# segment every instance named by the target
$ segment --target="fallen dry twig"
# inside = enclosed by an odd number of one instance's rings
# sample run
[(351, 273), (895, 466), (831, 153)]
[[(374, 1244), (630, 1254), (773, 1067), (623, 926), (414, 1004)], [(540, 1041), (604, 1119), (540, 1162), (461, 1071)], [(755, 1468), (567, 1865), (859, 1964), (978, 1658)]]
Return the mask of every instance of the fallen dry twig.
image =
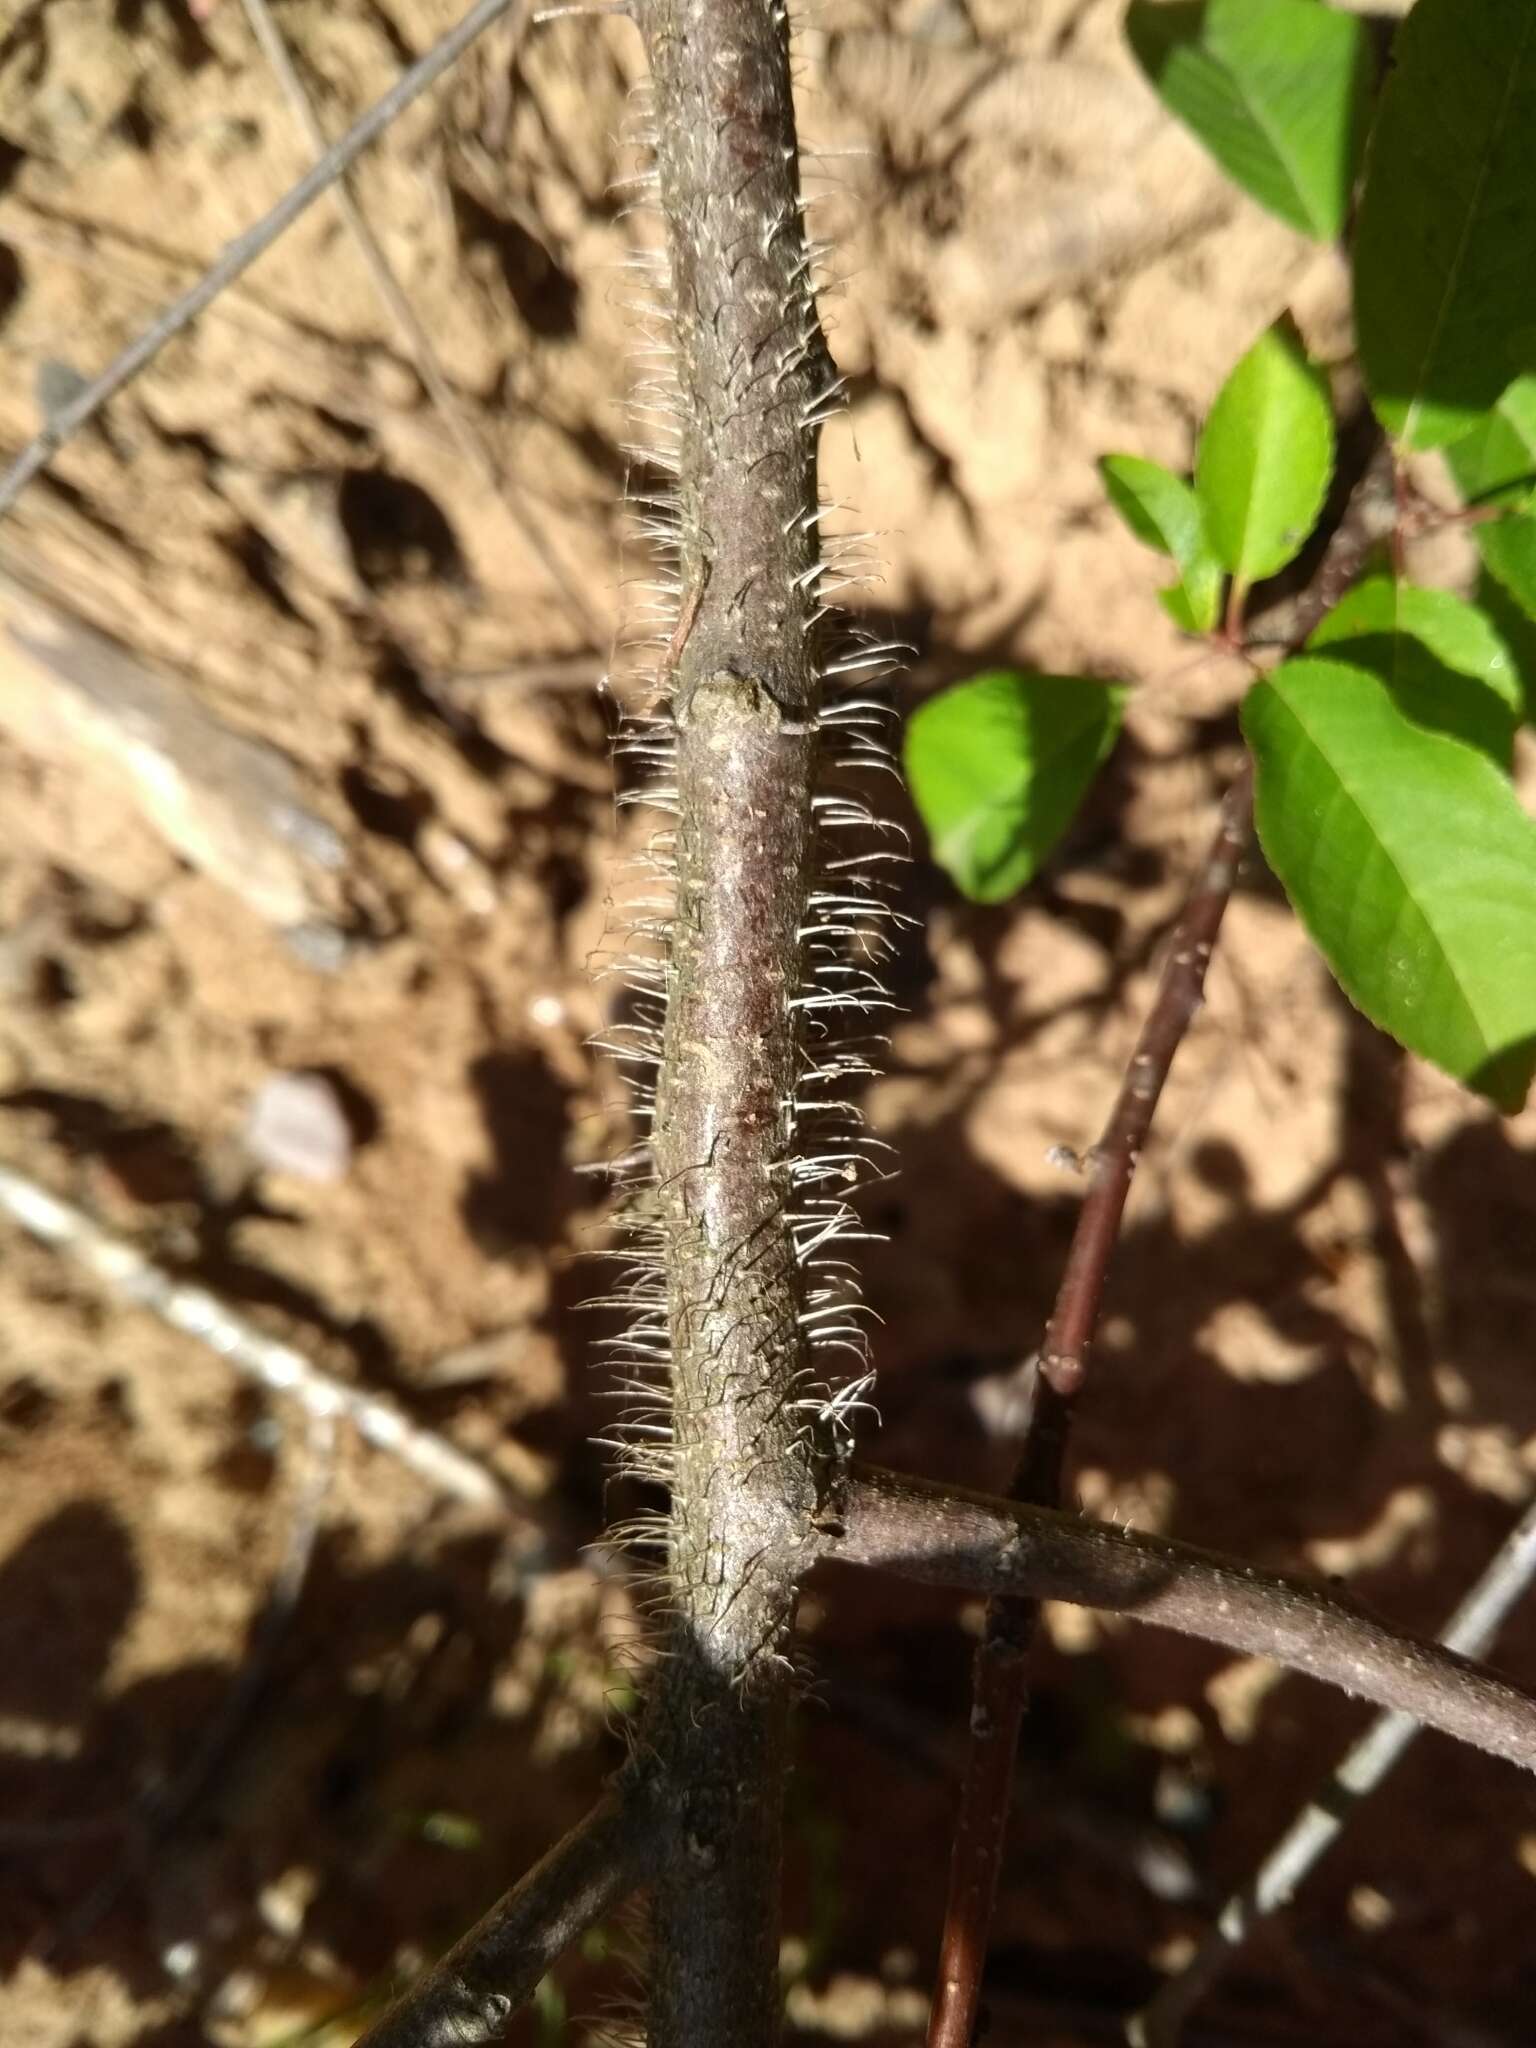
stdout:
[[(1283, 1833), (1248, 1882), (1229, 1896), (1216, 1921), (1189, 1959), (1131, 2023), (1130, 2038), (1137, 2048), (1173, 2048), (1189, 2015), (1260, 1921), (1289, 1904), (1301, 1883), (1331, 1849), (1355, 1807), (1384, 1781), (1419, 1733), (1420, 1723), (1405, 1713), (1389, 1712), (1379, 1716)], [(1536, 1577), (1536, 1507), (1533, 1503), (1512, 1530), (1444, 1628), (1440, 1640), (1448, 1649), (1468, 1657), (1484, 1656), (1505, 1619)]]
[(293, 1398), (315, 1418), (346, 1418), (369, 1444), (401, 1460), (440, 1493), (478, 1507), (508, 1509), (519, 1505), (507, 1481), (436, 1433), (413, 1423), (387, 1402), (354, 1389), (324, 1373), (295, 1348), (265, 1334), (205, 1288), (175, 1278), (125, 1240), (102, 1228), (84, 1213), (10, 1167), (0, 1166), (0, 1207), (38, 1239), (66, 1253), (118, 1298), (149, 1309), (165, 1322), (214, 1350), (237, 1370), (274, 1393)]
[(382, 135), (399, 114), (443, 75), (475, 40), (521, 0), (478, 0), (478, 4), (407, 72), (259, 221), (232, 242), (215, 262), (97, 377), (59, 408), (0, 478), (0, 520), (10, 510), (25, 487), (47, 467), (59, 450), (158, 355), (165, 346), (195, 320), (340, 177), (355, 158)]
[[(452, 387), (435, 346), (354, 193), (344, 169), (334, 189), (335, 203), (358, 249), (379, 298), (401, 334), (422, 383), (461, 456), (505, 510), (521, 542), (531, 550), (591, 638), (601, 637), (598, 622), (582, 590), (554, 551), (538, 523), (472, 423)], [(324, 161), (328, 147), (325, 133), (267, 0), (241, 0), (251, 29), (317, 162)], [(514, 36), (521, 34), (524, 18), (513, 23)]]

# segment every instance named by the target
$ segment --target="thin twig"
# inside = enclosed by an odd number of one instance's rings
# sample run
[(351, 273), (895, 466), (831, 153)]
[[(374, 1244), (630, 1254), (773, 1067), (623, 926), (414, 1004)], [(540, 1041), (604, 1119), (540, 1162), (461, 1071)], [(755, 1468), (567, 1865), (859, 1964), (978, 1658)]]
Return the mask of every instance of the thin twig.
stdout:
[[(1135, 2048), (1173, 2048), (1191, 2011), (1261, 1920), (1289, 1904), (1299, 1886), (1333, 1846), (1354, 1808), (1383, 1782), (1419, 1733), (1419, 1722), (1402, 1712), (1380, 1714), (1269, 1852), (1251, 1879), (1228, 1898), (1216, 1921), (1188, 1961), (1130, 2024)], [(1532, 1505), (1513, 1529), (1445, 1627), (1440, 1639), (1446, 1647), (1467, 1657), (1484, 1656), (1508, 1614), (1536, 1577), (1536, 1504)]]
[[(1082, 1388), (1134, 1173), (1174, 1059), (1202, 1002), (1206, 974), (1253, 826), (1253, 769), (1245, 760), (1222, 802), (1214, 836), (1174, 929), (1153, 1001), (1102, 1136), (1089, 1155), (1090, 1178), (1041, 1350), (1031, 1410), (1009, 1496), (1042, 1507), (1058, 1506), (1070, 1423)], [(986, 1952), (1008, 1822), (1018, 1739), (1027, 1701), (1027, 1662), (1037, 1623), (1036, 1604), (993, 1599), (973, 1667), (973, 1702), (953, 1847), (937, 1984), (929, 2021), (928, 2048), (969, 2048), (975, 2036)], [(1369, 511), (1386, 451), (1379, 432), (1345, 498), (1338, 527), (1296, 609), (1292, 630), (1299, 645), (1358, 574), (1374, 537)]]
[(1437, 1644), (1394, 1628), (1308, 1581), (1274, 1573), (1179, 1542), (855, 1463), (824, 1533), (823, 1556), (969, 1592), (1050, 1599), (1121, 1613), (1250, 1655), (1264, 1656), (1484, 1750), (1536, 1771), (1536, 1697)]
[(437, 81), (480, 36), (521, 0), (479, 0), (469, 13), (411, 68), (259, 221), (233, 241), (203, 276), (169, 307), (97, 377), (57, 411), (0, 478), (0, 518), (4, 517), (28, 483), (49, 465), (56, 453), (291, 226), (404, 110)]
[[(505, 509), (521, 540), (529, 547), (593, 640), (601, 637), (597, 620), (583, 594), (552, 548), (511, 480), (504, 475), (453, 389), (433, 343), (343, 172), (334, 189), (334, 202), (359, 250), (378, 296), (400, 332), (423, 385), (463, 459)], [(312, 101), (266, 0), (242, 0), (252, 32), (317, 162), (323, 161), (329, 145)], [(520, 40), (525, 18), (513, 23), (514, 37)]]
[(408, 1989), (359, 2040), (356, 2048), (471, 2048), (496, 2039), (567, 1945), (651, 1878), (672, 1849), (672, 1833), (667, 1816), (644, 1780), (636, 1776), (610, 1793), (457, 1943), (445, 1958)]
[(316, 1418), (346, 1417), (369, 1444), (400, 1459), (440, 1493), (477, 1506), (507, 1509), (518, 1504), (507, 1481), (436, 1433), (412, 1423), (394, 1407), (328, 1376), (296, 1349), (265, 1334), (205, 1288), (174, 1278), (131, 1244), (102, 1228), (78, 1209), (11, 1168), (0, 1165), (0, 1207), (38, 1239), (70, 1255), (112, 1293), (159, 1316), (165, 1322), (209, 1347), (237, 1370), (275, 1394), (291, 1397)]
[(559, 4), (542, 7), (532, 16), (535, 25), (544, 25), (553, 21), (575, 17), (626, 17), (634, 12), (629, 0), (573, 0), (573, 4)]
[(602, 658), (595, 653), (584, 652), (563, 656), (535, 656), (479, 670), (443, 670), (426, 678), (433, 689), (449, 692), (481, 690), (502, 691), (600, 691), (605, 681)]
[[(45, 224), (39, 228), (7, 218), (4, 239), (25, 249), (32, 248), (96, 281), (106, 281), (150, 304), (160, 301), (176, 276), (197, 278), (202, 272), (202, 264), (93, 221), (89, 228), (36, 202), (19, 201), (14, 203)], [(208, 310), (235, 330), (334, 372), (336, 352), (285, 311), (266, 302), (252, 286), (236, 283)], [(365, 391), (360, 378), (352, 380), (347, 403), (360, 419), (385, 410), (386, 401)]]
[[(1484, 1750), (1536, 1770), (1536, 1699), (1444, 1650), (1397, 1631), (1306, 1582), (1271, 1574), (1183, 1545), (867, 1467), (853, 1466), (818, 1537), (820, 1555), (836, 1561), (896, 1571), (925, 1583), (1065, 1600), (1121, 1612), (1239, 1650), (1278, 1656), (1293, 1668), (1394, 1707)], [(632, 1765), (610, 1794), (363, 2037), (358, 2048), (453, 2048), (496, 2039), (564, 1947), (592, 1922), (676, 1863), (700, 1860), (689, 1755)], [(1506, 1607), (1514, 1592), (1506, 1580), (1497, 1599)]]
[[(1176, 1053), (1203, 1000), (1206, 972), (1251, 830), (1253, 786), (1251, 764), (1245, 762), (1222, 802), (1216, 831), (1174, 930), (1156, 993), (1101, 1140), (1090, 1155), (1090, 1178), (1043, 1343), (1030, 1422), (1010, 1495), (1042, 1507), (1056, 1506), (1072, 1412), (1087, 1373), (1088, 1358), (1135, 1168)], [(1027, 1659), (1036, 1624), (1036, 1608), (1004, 1600), (991, 1602), (975, 1660), (967, 1758), (955, 1830), (938, 1978), (929, 2023), (928, 2048), (967, 2048), (974, 2039), (988, 1937), (1007, 1827), (1017, 1744), (1027, 1698)]]
[[(1202, 1004), (1206, 972), (1251, 831), (1253, 790), (1252, 763), (1243, 763), (1222, 801), (1216, 832), (1175, 927), (1155, 996), (1103, 1136), (1089, 1157), (1090, 1176), (1041, 1352), (1042, 1408), (1073, 1400), (1084, 1383), (1090, 1350), (1132, 1179), (1174, 1057)], [(1052, 1434), (1038, 1408), (1029, 1425), (1031, 1440)]]

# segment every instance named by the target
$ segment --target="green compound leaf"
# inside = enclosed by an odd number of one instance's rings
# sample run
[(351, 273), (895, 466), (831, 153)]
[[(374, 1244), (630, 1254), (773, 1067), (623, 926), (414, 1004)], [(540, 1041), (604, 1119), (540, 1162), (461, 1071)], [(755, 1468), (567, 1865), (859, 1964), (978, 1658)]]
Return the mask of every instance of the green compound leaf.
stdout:
[(1265, 332), (1234, 369), (1212, 407), (1197, 453), (1196, 486), (1214, 551), (1244, 592), (1258, 578), (1273, 575), (1301, 550), (1321, 510), (1334, 464), (1334, 429), (1326, 380), (1308, 359), (1294, 330), (1283, 320)]
[(1394, 63), (1372, 134), (1355, 254), (1355, 316), (1362, 363), (1377, 415), (1405, 449), (1438, 447), (1470, 432), (1518, 373), (1536, 367), (1531, 281), (1536, 272), (1536, 8), (1527, 0), (1418, 0), (1395, 39)]
[(908, 783), (930, 836), (933, 855), (967, 897), (985, 903), (1003, 901), (1030, 881), (1066, 828), (1120, 728), (1126, 691), (1091, 678), (1041, 675), (997, 669), (957, 685), (920, 706), (908, 723), (904, 752)]
[(1283, 665), (1249, 691), (1241, 716), (1256, 766), (1256, 823), (1264, 853), (1342, 987), (1363, 1012), (1398, 1041), (1512, 1113), (1522, 1107), (1536, 1064), (1536, 824), (1522, 811), (1508, 779), (1480, 752), (1405, 719), (1379, 677), (1337, 661), (1304, 658)]
[(1129, 454), (1102, 457), (1098, 466), (1108, 497), (1135, 537), (1172, 558), (1180, 570), (1179, 582), (1158, 593), (1165, 609), (1182, 630), (1196, 635), (1211, 632), (1219, 622), (1223, 576), (1220, 564), (1209, 546), (1201, 504), (1190, 484), (1158, 464)]
[(1126, 32), (1134, 54), (1167, 108), (1189, 128), (1239, 186), (1289, 225), (1322, 240), (1340, 236), (1359, 165), (1367, 122), (1370, 66), (1364, 21), (1303, 0), (1178, 0), (1178, 5), (1136, 0), (1127, 13)]
[(1448, 448), (1445, 456), (1464, 499), (1470, 504), (1492, 504), (1518, 509), (1528, 507), (1536, 493), (1536, 374), (1516, 378), (1471, 433)]
[(1400, 710), (1416, 723), (1480, 749), (1507, 772), (1512, 768), (1514, 734), (1522, 709), (1522, 690), (1512, 652), (1487, 614), (1449, 592), (1401, 584), (1381, 574), (1358, 584), (1324, 619), (1308, 641), (1308, 649), (1370, 671), (1388, 686)]

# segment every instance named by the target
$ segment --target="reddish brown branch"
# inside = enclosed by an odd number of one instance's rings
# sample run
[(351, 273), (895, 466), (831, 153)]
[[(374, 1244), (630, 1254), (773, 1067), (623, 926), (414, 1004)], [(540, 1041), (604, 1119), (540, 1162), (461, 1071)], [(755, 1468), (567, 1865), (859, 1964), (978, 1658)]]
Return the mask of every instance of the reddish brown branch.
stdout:
[(988, 1942), (1012, 1802), (1017, 1746), (1028, 1698), (1027, 1661), (1037, 1613), (1035, 1603), (989, 1602), (984, 1635), (974, 1662), (967, 1756), (951, 1847), (950, 1873), (937, 1976), (929, 2020), (928, 2048), (967, 2048), (975, 2037)]
[[(1101, 1139), (1090, 1155), (1090, 1178), (1041, 1350), (1034, 1404), (1009, 1494), (1015, 1499), (1047, 1507), (1057, 1505), (1073, 1409), (1082, 1387), (1132, 1179), (1174, 1058), (1202, 1002), (1206, 973), (1253, 825), (1253, 771), (1246, 761), (1224, 797), (1213, 839), (1172, 934), (1158, 988)], [(966, 2048), (974, 2040), (986, 1950), (1011, 1802), (1015, 1755), (1027, 1698), (1027, 1659), (1038, 1613), (1033, 1603), (993, 1599), (973, 1671), (973, 1703), (928, 2048)], [(1374, 538), (1373, 503), (1391, 474), (1389, 453), (1378, 433), (1345, 502), (1343, 517), (1297, 606), (1290, 630), (1299, 646), (1358, 575)]]
[(1070, 1400), (1081, 1388), (1131, 1181), (1163, 1087), (1185, 1033), (1201, 1007), (1206, 972), (1249, 836), (1252, 816), (1252, 767), (1245, 762), (1223, 800), (1217, 830), (1173, 933), (1154, 1003), (1136, 1046), (1102, 1139), (1090, 1156), (1091, 1174), (1042, 1350), (1039, 1370), (1046, 1389), (1060, 1400)]
[[(1158, 989), (1101, 1140), (1090, 1155), (1090, 1178), (1042, 1348), (1033, 1412), (1011, 1492), (1018, 1499), (1047, 1507), (1056, 1505), (1073, 1405), (1083, 1382), (1132, 1178), (1174, 1057), (1203, 1000), (1206, 971), (1252, 826), (1252, 764), (1245, 763), (1222, 801), (1217, 829), (1172, 935)], [(939, 1975), (930, 2021), (929, 2048), (967, 2048), (974, 2035), (987, 1942), (1011, 1801), (1015, 1754), (1027, 1697), (1027, 1656), (1037, 1610), (1014, 1601), (992, 1601), (975, 1663), (969, 1745), (954, 1839)]]
[(1065, 1602), (1119, 1612), (1246, 1654), (1264, 1656), (1529, 1769), (1536, 1770), (1536, 1697), (1434, 1643), (1396, 1629), (1323, 1588), (1191, 1546), (1063, 1513), (855, 1464), (841, 1489), (836, 1526), (823, 1537), (823, 1556), (973, 1593)]

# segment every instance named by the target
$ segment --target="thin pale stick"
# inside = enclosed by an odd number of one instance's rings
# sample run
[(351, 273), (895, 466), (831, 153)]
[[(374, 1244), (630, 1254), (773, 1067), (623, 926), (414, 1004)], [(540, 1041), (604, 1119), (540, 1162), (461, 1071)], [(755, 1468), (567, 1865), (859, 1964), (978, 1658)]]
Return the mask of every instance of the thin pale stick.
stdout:
[(582, 690), (597, 692), (605, 682), (603, 664), (597, 655), (586, 652), (567, 656), (534, 657), (481, 670), (449, 670), (436, 673), (428, 679), (432, 688), (454, 691), (493, 690), (497, 691)]
[[(343, 172), (333, 191), (334, 201), (360, 253), (379, 298), (402, 335), (422, 383), (463, 459), (504, 507), (518, 533), (594, 640), (601, 638), (598, 623), (582, 593), (549, 544), (536, 521), (474, 427), (447, 376), (433, 343)], [(271, 69), (302, 133), (319, 162), (329, 147), (315, 108), (266, 0), (241, 0), (253, 34)], [(512, 25), (519, 37), (524, 24), (520, 20)]]
[(46, 468), (60, 449), (266, 251), (421, 94), (432, 86), (486, 30), (524, 0), (478, 0), (478, 4), (386, 93), (263, 218), (234, 240), (202, 277), (168, 308), (96, 378), (51, 417), (48, 423), (0, 477), (0, 518), (4, 517), (28, 483)]
[[(1333, 1846), (1355, 1806), (1383, 1782), (1419, 1733), (1419, 1722), (1403, 1712), (1381, 1714), (1276, 1843), (1248, 1883), (1232, 1894), (1191, 1958), (1131, 2023), (1130, 2037), (1137, 2048), (1173, 2048), (1191, 2012), (1260, 1921), (1290, 1903), (1299, 1886)], [(1470, 1658), (1484, 1655), (1505, 1619), (1536, 1577), (1536, 1507), (1531, 1505), (1448, 1622), (1439, 1640), (1449, 1649)]]
[(1536, 1771), (1536, 1697), (1439, 1645), (1392, 1627), (1314, 1584), (1167, 1539), (855, 1463), (826, 1519), (822, 1556), (968, 1592), (1064, 1602), (1117, 1612), (1247, 1654), (1263, 1656), (1527, 1768)]
[(672, 1834), (664, 1813), (638, 1783), (610, 1793), (459, 1941), (444, 1959), (414, 1984), (358, 2041), (355, 2048), (467, 2048), (496, 2040), (565, 1948), (598, 1919), (611, 1912), (654, 1874), (670, 1850)]
[(209, 1347), (238, 1371), (274, 1393), (293, 1398), (315, 1418), (346, 1417), (369, 1444), (398, 1458), (440, 1493), (477, 1506), (507, 1509), (518, 1505), (511, 1487), (499, 1476), (437, 1434), (413, 1424), (388, 1403), (355, 1390), (324, 1373), (296, 1349), (265, 1334), (205, 1288), (176, 1279), (125, 1240), (104, 1229), (78, 1209), (9, 1167), (0, 1166), (0, 1207), (37, 1239), (65, 1252), (112, 1293), (159, 1316), (165, 1322)]
[[(44, 207), (32, 206), (27, 210), (46, 224), (41, 229), (6, 219), (5, 240), (24, 248), (32, 248), (92, 279), (106, 281), (150, 304), (160, 301), (174, 276), (201, 276), (202, 265), (93, 222), (89, 231), (70, 219), (52, 216)], [(335, 368), (335, 352), (282, 310), (267, 303), (251, 286), (235, 283), (208, 311), (236, 330), (272, 344), (300, 359)], [(348, 401), (360, 418), (384, 409), (385, 401), (364, 392), (359, 378), (350, 386)]]

